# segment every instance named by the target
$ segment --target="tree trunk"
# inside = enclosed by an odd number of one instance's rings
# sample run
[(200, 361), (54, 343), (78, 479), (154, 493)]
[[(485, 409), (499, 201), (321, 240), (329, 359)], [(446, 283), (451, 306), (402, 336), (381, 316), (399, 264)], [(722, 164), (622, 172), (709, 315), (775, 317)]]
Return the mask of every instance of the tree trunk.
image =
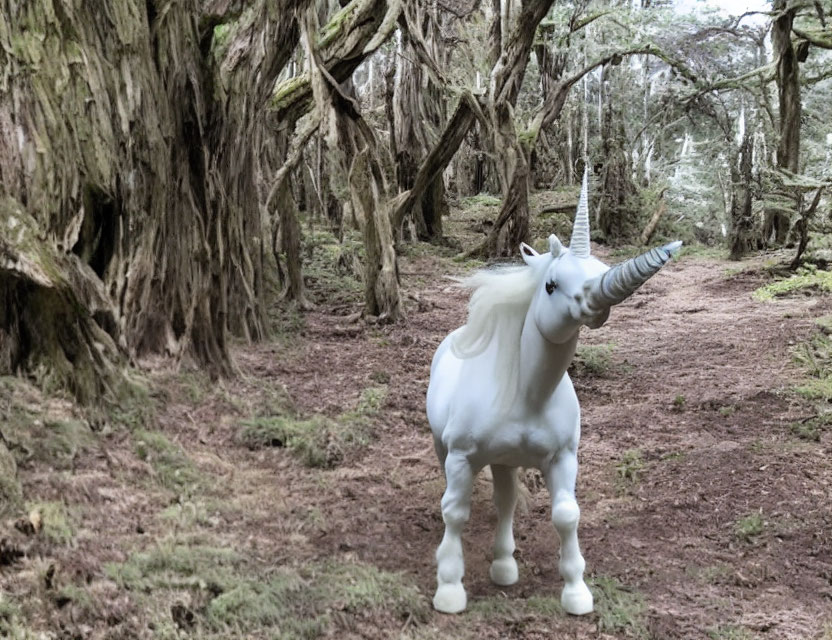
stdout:
[[(116, 369), (126, 360), (116, 349), (95, 347), (102, 332), (133, 356), (159, 351), (176, 357), (191, 356), (217, 374), (234, 370), (226, 343), (229, 330), (255, 340), (263, 333), (262, 222), (254, 178), (261, 149), (268, 142), (262, 122), (274, 82), (298, 40), (293, 1), (255, 2), (242, 18), (222, 13), (230, 3), (188, 0), (171, 4), (146, 0), (79, 0), (80, 4), (20, 3), (5, 0), (0, 15), (0, 64), (7, 90), (0, 95), (0, 190), (17, 204), (19, 216), (31, 222), (36, 240), (19, 255), (48, 257), (56, 269), (45, 282), (31, 279), (32, 274), (0, 263), (4, 307), (9, 307), (4, 330), (19, 366), (40, 368), (88, 403), (100, 399)], [(52, 331), (43, 325), (43, 305), (55, 307), (50, 321), (74, 330)], [(114, 311), (97, 316), (90, 307), (108, 301)], [(41, 334), (43, 340), (27, 341), (24, 336)], [(16, 246), (11, 237), (1, 236), (6, 245)], [(258, 47), (244, 46), (252, 40), (265, 43)]]
[[(613, 100), (607, 100), (604, 108), (601, 133), (603, 166), (601, 173), (601, 198), (598, 211), (599, 227), (606, 241), (611, 244), (634, 239), (637, 235), (640, 206), (638, 190), (632, 179), (632, 172), (629, 155), (627, 151), (627, 137), (624, 129), (623, 116)], [(603, 76), (607, 76), (607, 68)]]
[[(800, 123), (802, 110), (798, 58), (791, 36), (794, 18), (797, 10), (795, 6), (789, 6), (788, 0), (775, 0), (773, 8), (779, 14), (772, 24), (772, 34), (773, 56), (777, 60), (776, 77), (779, 99), (779, 139), (777, 153), (777, 167), (795, 174), (799, 173), (800, 133)], [(773, 235), (775, 245), (783, 245), (787, 238), (790, 222), (789, 217), (782, 211), (771, 209), (766, 212), (766, 217), (763, 231), (765, 243), (769, 243)], [(802, 208), (798, 197), (797, 209)]]
[(754, 248), (756, 239), (755, 228), (755, 221), (752, 209), (752, 196), (750, 187), (752, 179), (752, 137), (750, 128), (746, 128), (736, 161), (732, 162), (731, 171), (732, 188), (731, 205), (731, 216), (732, 230), (730, 260), (738, 260), (747, 253)]
[[(436, 66), (444, 67), (448, 61), (435, 11), (430, 11), (417, 2), (411, 5), (408, 13), (407, 28), (399, 31), (398, 54), (390, 106), (392, 112), (391, 125), (391, 145), (396, 165), (396, 174), (399, 191), (406, 191), (413, 187), (420, 162), (429, 154), (445, 116), (444, 95), (436, 85), (420, 57), (420, 51), (414, 46), (413, 39), (418, 37), (423, 56), (429, 56)], [(444, 181), (441, 173), (432, 179), (421, 199), (420, 205), (412, 208), (411, 213), (419, 240), (436, 241), (442, 238), (442, 215), (447, 212)]]
[(490, 78), (486, 109), (482, 110), (488, 116), (485, 122), (491, 137), (491, 147), (496, 153), (502, 196), (501, 208), (496, 221), (483, 244), (473, 250), (470, 254), (508, 255), (518, 250), (519, 243), (528, 240), (529, 226), (529, 213), (528, 208), (531, 153), (531, 146), (519, 138), (515, 124), (514, 109), (528, 63), (538, 25), (548, 12), (552, 2), (548, 0), (524, 5), (515, 19), (508, 20), (498, 15), (494, 20), (501, 19), (501, 27), (511, 22), (515, 25), (509, 34), (501, 33), (499, 56), (494, 63)]
[(639, 238), (640, 245), (644, 246), (649, 242), (666, 210), (666, 202), (664, 198), (664, 194), (667, 189), (666, 186), (660, 193), (658, 197), (658, 203), (655, 211), (648, 222)]

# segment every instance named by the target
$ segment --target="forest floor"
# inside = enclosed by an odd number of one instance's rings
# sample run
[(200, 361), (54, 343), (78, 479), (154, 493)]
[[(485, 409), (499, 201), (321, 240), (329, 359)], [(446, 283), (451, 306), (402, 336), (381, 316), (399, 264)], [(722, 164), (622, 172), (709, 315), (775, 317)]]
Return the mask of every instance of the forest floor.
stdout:
[(310, 313), (279, 315), (284, 331), (268, 343), (234, 348), (240, 377), (214, 383), (196, 371), (173, 372), (165, 362), (144, 362), (147, 392), (119, 409), (111, 424), (93, 433), (69, 402), (48, 398), (19, 381), (0, 379), (1, 430), (16, 457), (27, 506), (0, 524), (0, 635), (17, 638), (622, 638), (742, 640), (832, 638), (832, 431), (827, 425), (824, 358), (832, 352), (817, 319), (832, 311), (832, 298), (802, 293), (761, 303), (751, 293), (773, 279), (764, 268), (771, 255), (733, 264), (702, 255), (682, 255), (614, 311), (605, 327), (584, 331), (573, 377), (584, 412), (577, 497), (582, 510), (579, 532), (597, 612), (577, 619), (561, 611), (556, 539), (539, 473), (527, 471), (528, 506), (515, 517), (520, 581), (511, 588), (496, 587), (487, 579), (495, 521), (488, 481), (478, 480), (465, 540), (468, 611), (455, 617), (437, 614), (429, 606), (435, 584), (434, 551), (443, 533), (439, 502), (444, 487), (423, 409), (431, 356), (444, 335), (464, 322), (466, 296), (444, 277), (467, 268), (447, 257), (454, 252), (418, 245), (401, 262), (408, 321), (375, 326), (353, 321), (354, 304), (322, 299)]

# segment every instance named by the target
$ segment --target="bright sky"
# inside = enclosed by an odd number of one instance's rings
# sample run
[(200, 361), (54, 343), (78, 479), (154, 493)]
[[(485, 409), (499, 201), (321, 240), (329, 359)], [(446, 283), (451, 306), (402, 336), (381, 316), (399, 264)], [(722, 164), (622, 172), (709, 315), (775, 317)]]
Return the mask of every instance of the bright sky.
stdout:
[[(770, 10), (772, 4), (767, 0), (676, 0), (675, 5), (680, 12), (687, 12), (694, 11), (698, 8), (718, 9), (722, 14), (738, 16), (748, 11), (763, 11)], [(757, 16), (757, 20), (762, 20), (763, 18)], [(749, 20), (754, 21), (754, 17), (749, 18)]]

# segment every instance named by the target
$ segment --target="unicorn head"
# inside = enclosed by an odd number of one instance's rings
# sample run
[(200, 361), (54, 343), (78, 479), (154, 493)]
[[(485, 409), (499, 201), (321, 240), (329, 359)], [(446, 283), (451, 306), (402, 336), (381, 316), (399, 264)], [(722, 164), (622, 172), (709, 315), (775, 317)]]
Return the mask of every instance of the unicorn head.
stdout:
[(536, 271), (538, 286), (532, 298), (530, 311), (541, 334), (552, 343), (561, 344), (571, 339), (582, 325), (597, 329), (606, 321), (612, 306), (624, 301), (661, 268), (683, 244), (679, 241), (656, 248), (611, 268), (590, 254), (590, 234), (587, 195), (587, 175), (585, 171), (570, 244), (566, 249), (554, 234), (549, 237), (549, 251), (541, 255), (524, 243), (520, 245), (523, 260)]

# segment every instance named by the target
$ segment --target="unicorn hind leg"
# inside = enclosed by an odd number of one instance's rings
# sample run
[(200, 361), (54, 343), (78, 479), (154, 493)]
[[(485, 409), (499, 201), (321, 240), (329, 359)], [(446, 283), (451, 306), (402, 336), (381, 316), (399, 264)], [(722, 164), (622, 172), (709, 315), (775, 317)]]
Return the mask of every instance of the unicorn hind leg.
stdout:
[(518, 579), (518, 570), (517, 563), (513, 556), (515, 545), (513, 533), (513, 517), (517, 501), (517, 476), (516, 469), (501, 465), (491, 464), (494, 490), (493, 497), (498, 517), (497, 530), (494, 548), (494, 557), (490, 569), (490, 577), (494, 583), (503, 586), (508, 586), (516, 583)]
[(577, 534), (577, 529), (580, 513), (575, 497), (575, 484), (577, 472), (577, 458), (575, 449), (564, 449), (544, 472), (552, 501), (552, 521), (559, 535), (561, 543), (559, 567), (559, 571), (565, 582), (561, 597), (561, 603), (565, 611), (574, 615), (584, 615), (593, 611), (593, 597), (583, 579), (585, 561), (580, 551)]

